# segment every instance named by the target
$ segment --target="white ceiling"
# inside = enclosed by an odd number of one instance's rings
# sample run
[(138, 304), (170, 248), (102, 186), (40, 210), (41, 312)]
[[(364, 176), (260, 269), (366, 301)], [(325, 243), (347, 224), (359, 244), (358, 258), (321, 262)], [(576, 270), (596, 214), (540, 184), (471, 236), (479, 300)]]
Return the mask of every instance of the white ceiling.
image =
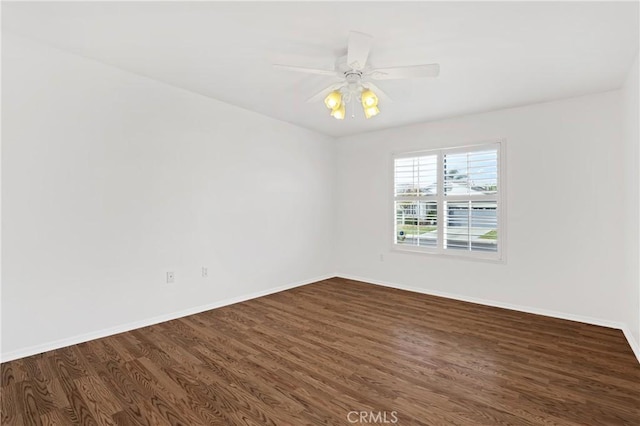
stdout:
[[(423, 121), (526, 104), (620, 88), (638, 50), (638, 2), (478, 2), (468, 3), (418, 2), (389, 3), (363, 2), (344, 3), (134, 2), (2, 3), (2, 31), (7, 31), (235, 105), (337, 137)], [(322, 102), (307, 104), (306, 99), (335, 80), (331, 77), (293, 73), (271, 68), (272, 62), (331, 69), (336, 57), (346, 53), (347, 36), (351, 29), (375, 36), (369, 63), (377, 67), (397, 66), (436, 62), (442, 66), (439, 78), (377, 82), (395, 101), (380, 103), (381, 114), (367, 121), (358, 108), (356, 117), (338, 121), (330, 117)]]

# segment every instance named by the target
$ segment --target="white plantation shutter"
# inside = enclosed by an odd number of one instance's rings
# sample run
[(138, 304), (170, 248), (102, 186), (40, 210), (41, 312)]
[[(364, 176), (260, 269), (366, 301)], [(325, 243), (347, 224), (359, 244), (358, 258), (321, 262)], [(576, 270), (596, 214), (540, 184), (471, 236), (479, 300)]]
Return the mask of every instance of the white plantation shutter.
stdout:
[(437, 181), (437, 155), (424, 156), (408, 158), (396, 158), (394, 171), (395, 179), (395, 196), (402, 196), (435, 195), (437, 189), (436, 185)]
[(500, 143), (488, 145), (404, 154), (394, 157), (394, 247), (401, 249), (440, 253), (461, 254), (491, 258), (501, 258), (500, 175)]
[(497, 149), (482, 151), (444, 154), (444, 180), (445, 194), (450, 195), (462, 194), (471, 195), (485, 195), (497, 192)]
[(437, 228), (437, 202), (436, 197), (438, 190), (437, 180), (438, 172), (438, 155), (426, 155), (417, 157), (399, 158), (394, 159), (394, 186), (396, 221), (396, 244), (421, 247), (435, 247), (437, 243)]

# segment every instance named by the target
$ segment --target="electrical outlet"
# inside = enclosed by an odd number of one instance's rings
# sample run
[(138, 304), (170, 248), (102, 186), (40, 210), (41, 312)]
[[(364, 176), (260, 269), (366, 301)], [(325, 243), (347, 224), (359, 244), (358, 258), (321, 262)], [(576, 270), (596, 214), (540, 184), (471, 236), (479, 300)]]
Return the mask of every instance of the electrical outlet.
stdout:
[(207, 278), (208, 276), (208, 268), (206, 267), (202, 267), (202, 276), (203, 278)]
[(166, 275), (166, 282), (169, 283), (174, 283), (175, 281), (175, 273), (173, 272), (167, 272)]

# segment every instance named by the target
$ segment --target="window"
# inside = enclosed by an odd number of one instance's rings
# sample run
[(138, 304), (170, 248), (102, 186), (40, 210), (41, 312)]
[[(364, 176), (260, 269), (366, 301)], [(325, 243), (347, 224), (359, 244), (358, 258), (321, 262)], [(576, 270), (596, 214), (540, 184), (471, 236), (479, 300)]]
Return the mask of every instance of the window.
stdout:
[(393, 160), (394, 184), (394, 248), (409, 251), (420, 251), (430, 253), (453, 254), (492, 259), (502, 259), (503, 230), (501, 224), (501, 143), (493, 143), (486, 145), (408, 153), (396, 155)]

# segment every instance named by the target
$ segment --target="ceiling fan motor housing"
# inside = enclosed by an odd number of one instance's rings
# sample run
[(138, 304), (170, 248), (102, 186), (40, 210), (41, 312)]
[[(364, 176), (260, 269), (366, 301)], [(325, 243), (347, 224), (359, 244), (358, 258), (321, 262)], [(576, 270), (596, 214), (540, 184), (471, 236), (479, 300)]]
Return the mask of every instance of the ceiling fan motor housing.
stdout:
[(353, 69), (347, 63), (347, 56), (342, 56), (337, 59), (335, 68), (338, 75), (344, 77), (347, 84), (342, 88), (341, 92), (342, 92), (346, 102), (350, 102), (353, 98), (358, 99), (359, 95), (364, 89), (362, 85), (363, 70)]
[(348, 84), (349, 83), (357, 83), (361, 80), (362, 76), (362, 72), (360, 71), (355, 70), (351, 70), (344, 73), (345, 78)]

